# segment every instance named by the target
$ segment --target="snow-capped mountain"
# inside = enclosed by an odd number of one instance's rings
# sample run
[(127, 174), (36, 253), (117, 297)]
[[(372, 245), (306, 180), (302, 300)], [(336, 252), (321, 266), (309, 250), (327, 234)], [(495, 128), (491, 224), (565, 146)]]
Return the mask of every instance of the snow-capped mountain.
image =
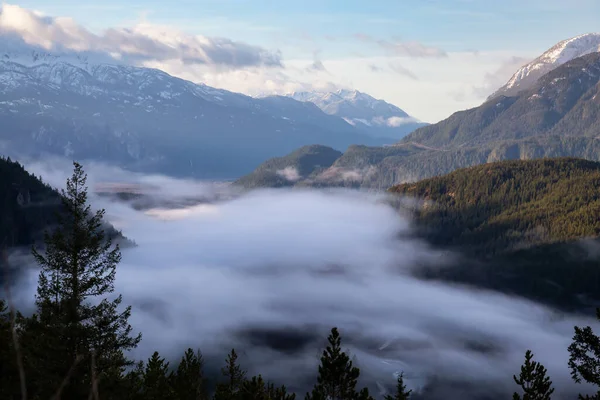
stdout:
[(425, 124), (410, 116), (403, 110), (385, 101), (376, 99), (369, 95), (355, 90), (345, 90), (341, 89), (335, 92), (295, 92), (288, 96), (299, 101), (313, 103), (326, 113), (340, 117), (352, 125), (374, 137), (385, 137), (397, 140)]
[(281, 155), (303, 145), (319, 143), (343, 150), (352, 144), (380, 145), (387, 142), (368, 136), (340, 118), (326, 114), (313, 104), (288, 99), (267, 98), (259, 99), (175, 78), (159, 70), (122, 65), (108, 57), (95, 54), (48, 52), (41, 48), (0, 42), (0, 153), (14, 155), (57, 154), (79, 159), (103, 160), (138, 169), (181, 175), (217, 178), (231, 178), (243, 174), (270, 157)]
[(506, 84), (489, 97), (492, 98), (501, 95), (511, 96), (534, 85), (542, 76), (571, 60), (595, 52), (600, 52), (600, 33), (589, 33), (561, 41), (537, 58), (519, 69)]

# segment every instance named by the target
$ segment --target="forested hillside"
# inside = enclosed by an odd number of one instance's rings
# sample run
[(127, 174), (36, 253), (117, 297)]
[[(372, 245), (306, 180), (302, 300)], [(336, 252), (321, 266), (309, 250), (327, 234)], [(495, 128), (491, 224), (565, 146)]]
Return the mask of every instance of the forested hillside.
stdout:
[(468, 245), (474, 252), (489, 255), (535, 244), (566, 241), (584, 237), (600, 236), (600, 163), (572, 158), (557, 158), (526, 161), (504, 161), (459, 170), (444, 176), (427, 179), (413, 184), (404, 184), (392, 187), (389, 192), (405, 195), (414, 196), (424, 201), (423, 206), (417, 213), (420, 225), (436, 232), (436, 243)]
[(237, 180), (235, 184), (248, 188), (267, 187), (280, 187), (293, 186), (296, 181), (304, 179), (312, 174), (317, 173), (331, 166), (343, 153), (327, 146), (315, 145), (311, 145), (302, 147), (284, 157), (273, 158), (263, 163), (251, 173)]
[(20, 164), (9, 159), (0, 159), (0, 198), (2, 202), (0, 212), (0, 241), (9, 246), (31, 245), (36, 240), (42, 238), (43, 229), (55, 222), (54, 213), (59, 210), (60, 201), (58, 193), (49, 186), (44, 184), (41, 180), (27, 172)]
[(595, 247), (600, 248), (600, 177), (600, 163), (572, 158), (558, 158), (526, 161), (504, 161), (458, 170), (447, 175), (390, 188), (389, 192), (418, 199), (417, 206), (411, 202), (410, 208), (415, 212), (417, 232), (433, 244), (470, 256), (450, 269), (426, 272), (427, 277), (463, 282), (517, 294), (559, 306), (581, 308), (591, 301), (595, 304), (600, 300), (600, 275), (598, 271), (598, 260), (593, 251)]
[[(6, 158), (0, 158), (0, 242), (8, 247), (29, 246), (35, 243), (41, 243), (44, 231), (57, 223), (57, 213), (61, 208), (60, 195), (55, 189), (43, 183), (41, 179), (31, 174), (19, 163)], [(122, 235), (111, 226), (107, 225), (110, 237), (124, 239)], [(131, 244), (131, 242), (124, 240), (121, 244)]]

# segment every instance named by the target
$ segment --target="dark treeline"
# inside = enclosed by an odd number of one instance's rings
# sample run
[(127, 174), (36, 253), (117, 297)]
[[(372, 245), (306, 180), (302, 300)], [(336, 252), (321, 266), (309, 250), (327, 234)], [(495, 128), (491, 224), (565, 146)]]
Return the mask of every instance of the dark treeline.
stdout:
[[(116, 270), (121, 258), (119, 246), (112, 243), (110, 235), (104, 235), (103, 210), (93, 212), (87, 200), (86, 176), (81, 166), (75, 162), (74, 172), (61, 194), (62, 205), (57, 228), (45, 234), (43, 251), (33, 247), (32, 252), (41, 269), (35, 300), (36, 312), (26, 317), (14, 309), (7, 284), (4, 300), (0, 299), (0, 399), (97, 399), (251, 400), (293, 400), (299, 395), (264, 379), (261, 375), (249, 376), (239, 363), (235, 348), (227, 355), (222, 370), (222, 379), (209, 383), (204, 371), (203, 355), (199, 350), (187, 349), (176, 365), (172, 365), (156, 351), (146, 362), (137, 362), (127, 357), (128, 351), (138, 346), (142, 338), (141, 333), (134, 333), (129, 323), (132, 308), (123, 306), (121, 296), (113, 297)], [(337, 328), (333, 328), (328, 338), (328, 344), (322, 353), (314, 387), (304, 395), (305, 400), (370, 400), (374, 398), (367, 388), (359, 388), (360, 371), (342, 349), (341, 337)], [(568, 362), (574, 381), (590, 383), (600, 388), (600, 340), (589, 327), (575, 327), (575, 334), (569, 350), (571, 356)], [(555, 390), (544, 366), (533, 360), (533, 354), (528, 350), (519, 374), (513, 377), (516, 387), (513, 398), (527, 400), (550, 399)], [(385, 400), (421, 399), (424, 395), (408, 390), (400, 373), (394, 393), (384, 396)], [(600, 390), (594, 396), (580, 396), (581, 399), (600, 399)], [(8, 264), (5, 250), (2, 262)]]

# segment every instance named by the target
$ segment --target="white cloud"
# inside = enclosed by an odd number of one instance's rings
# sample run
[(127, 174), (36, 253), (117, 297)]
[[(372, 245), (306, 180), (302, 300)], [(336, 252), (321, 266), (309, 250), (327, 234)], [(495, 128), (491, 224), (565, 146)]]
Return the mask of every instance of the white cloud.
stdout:
[(30, 43), (50, 48), (96, 51), (103, 52), (122, 62), (161, 69), (170, 74), (199, 83), (251, 95), (286, 94), (296, 91), (317, 90), (328, 91), (340, 88), (356, 89), (395, 104), (421, 121), (436, 122), (457, 111), (479, 105), (499, 86), (508, 80), (519, 60), (535, 58), (536, 54), (508, 51), (450, 52), (415, 42), (383, 41), (364, 35), (363, 42), (370, 46), (376, 45), (386, 50), (386, 55), (365, 57), (347, 56), (324, 59), (328, 52), (327, 48), (304, 58), (293, 58), (292, 50), (288, 51), (284, 69), (281, 53), (227, 39), (190, 35), (170, 27), (141, 23), (129, 28), (111, 28), (98, 35), (92, 33), (68, 18), (47, 17), (15, 5), (5, 5), (0, 16), (0, 31), (17, 34)]
[(359, 33), (355, 35), (358, 40), (379, 45), (381, 47), (391, 56), (396, 56), (414, 58), (442, 58), (447, 56), (447, 54), (443, 49), (425, 44), (417, 41), (406, 41), (396, 38), (392, 40), (378, 39), (363, 33)]
[(285, 168), (276, 172), (276, 173), (281, 176), (288, 180), (293, 182), (298, 180), (302, 178), (297, 169), (298, 168), (292, 167), (287, 167)]
[(152, 60), (159, 61), (176, 60), (185, 65), (205, 65), (222, 68), (239, 68), (251, 66), (281, 66), (281, 57), (279, 53), (268, 51), (260, 47), (232, 41), (228, 39), (186, 34), (173, 28), (142, 23), (130, 28), (111, 28), (98, 35), (91, 32), (67, 17), (47, 17), (16, 5), (4, 4), (0, 10), (0, 33), (17, 35), (30, 45), (40, 46), (49, 51), (84, 51), (105, 53), (132, 63)]
[[(453, 258), (435, 251), (410, 236), (410, 222), (385, 204), (384, 197), (345, 191), (266, 190), (207, 205), (170, 210), (136, 211), (127, 206), (92, 197), (95, 204), (107, 208), (110, 220), (124, 221), (125, 233), (137, 241), (139, 247), (125, 251), (116, 279), (117, 290), (123, 294), (125, 304), (133, 304), (132, 324), (145, 335), (137, 355), (146, 357), (155, 349), (166, 355), (178, 355), (183, 347), (200, 346), (209, 360), (216, 356), (219, 362), (233, 345), (240, 351), (245, 365), (293, 386), (316, 372), (318, 351), (329, 328), (336, 324), (347, 339), (344, 346), (357, 356), (362, 375), (392, 385), (394, 372), (405, 369), (410, 386), (420, 385), (429, 374), (457, 378), (464, 377), (492, 388), (513, 389), (512, 374), (518, 372), (525, 350), (530, 348), (547, 368), (559, 391), (573, 387), (566, 365), (573, 324), (586, 325), (592, 322), (576, 317), (556, 315), (542, 306), (494, 293), (415, 279), (409, 272), (418, 262), (441, 265)], [(153, 184), (162, 189), (164, 196), (177, 194), (185, 183), (162, 178)], [(299, 339), (285, 351), (274, 350), (276, 335), (295, 334)], [(57, 169), (38, 163), (26, 167), (42, 176)], [(94, 182), (102, 180), (109, 171), (86, 168)], [(29, 287), (18, 296), (33, 295), (35, 273)], [(148, 184), (156, 178), (146, 177)]]
[(497, 70), (485, 74), (483, 84), (479, 86), (474, 86), (473, 89), (477, 95), (488, 96), (507, 83), (507, 82), (520, 67), (531, 61), (531, 58), (516, 56), (512, 56), (507, 59), (501, 64)]
[(390, 63), (389, 67), (390, 66), (391, 70), (401, 75), (407, 76), (408, 77), (414, 80), (418, 80), (418, 79), (417, 75), (408, 69), (404, 67), (398, 63)]
[(386, 118), (385, 124), (391, 127), (398, 127), (405, 124), (410, 123), (418, 122), (415, 118), (405, 117), (391, 117), (387, 119)]

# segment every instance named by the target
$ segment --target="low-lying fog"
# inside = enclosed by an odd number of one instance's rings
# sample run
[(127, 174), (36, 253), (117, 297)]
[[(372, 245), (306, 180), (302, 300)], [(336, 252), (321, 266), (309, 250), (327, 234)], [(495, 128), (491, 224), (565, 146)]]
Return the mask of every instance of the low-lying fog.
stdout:
[[(571, 383), (567, 368), (568, 348), (575, 324), (595, 326), (593, 321), (559, 314), (530, 302), (491, 292), (419, 280), (411, 276), (410, 269), (424, 263), (443, 266), (449, 257), (410, 237), (410, 220), (381, 201), (384, 197), (355, 192), (264, 190), (220, 201), (177, 209), (136, 211), (130, 205), (92, 196), (93, 205), (107, 209), (107, 218), (138, 244), (136, 248), (124, 250), (115, 288), (134, 309), (131, 322), (136, 331), (143, 331), (143, 340), (135, 355), (145, 359), (156, 349), (166, 356), (178, 357), (186, 346), (199, 347), (208, 359), (222, 360), (231, 346), (239, 350), (244, 367), (295, 388), (313, 380), (326, 335), (332, 326), (338, 326), (345, 342), (369, 383), (394, 384), (394, 372), (405, 370), (409, 387), (420, 388), (430, 376), (460, 380), (511, 391), (516, 388), (511, 377), (518, 372), (527, 348), (547, 367), (558, 391), (584, 389)], [(211, 185), (156, 177), (143, 178), (160, 186), (160, 196), (172, 197), (211, 192)], [(69, 164), (45, 165), (27, 162), (26, 167), (52, 184), (62, 188), (73, 167)], [(115, 169), (84, 163), (90, 186), (118, 176)], [(37, 275), (32, 274), (29, 283), (23, 285), (19, 298), (30, 292), (32, 300)], [(446, 399), (454, 397), (445, 390)]]

